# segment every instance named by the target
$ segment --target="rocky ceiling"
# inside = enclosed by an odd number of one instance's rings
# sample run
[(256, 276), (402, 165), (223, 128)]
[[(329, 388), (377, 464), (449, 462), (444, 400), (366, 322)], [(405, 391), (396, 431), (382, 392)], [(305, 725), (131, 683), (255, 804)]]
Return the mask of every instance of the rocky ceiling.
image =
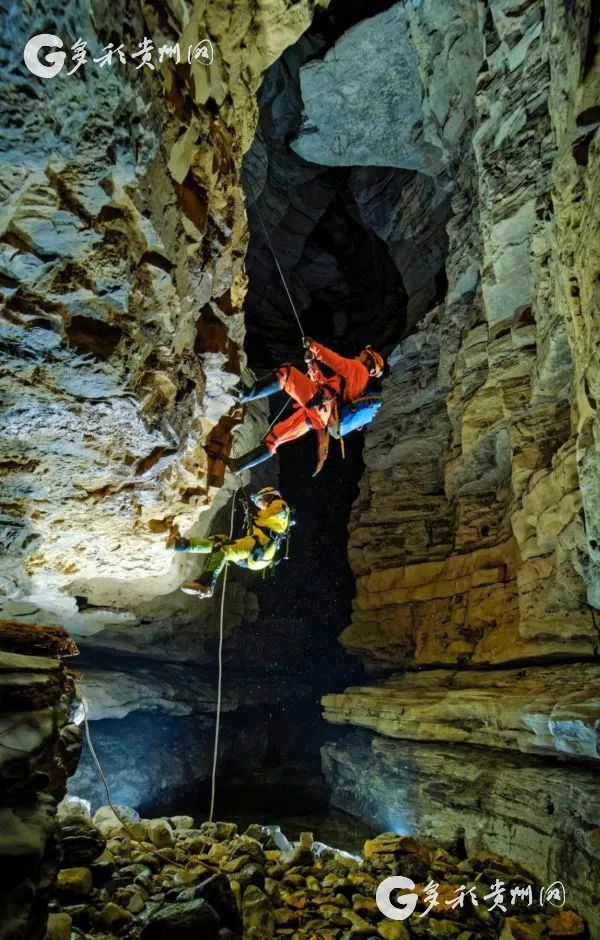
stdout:
[[(251, 278), (245, 305), (248, 356), (257, 367), (298, 358), (298, 329), (273, 256), (273, 249), (307, 333), (351, 356), (369, 341), (388, 353), (445, 294), (446, 223), (451, 213), (452, 166), (424, 142), (417, 128), (422, 122), (419, 82), (411, 43), (401, 52), (382, 41), (386, 29), (403, 35), (399, 27), (400, 6), (381, 2), (381, 16), (359, 23), (365, 16), (359, 5), (334, 4), (315, 18), (312, 28), (267, 71), (259, 93), (259, 122), (254, 143), (245, 158), (243, 176), (251, 236), (246, 266)], [(347, 128), (355, 127), (354, 143), (322, 141), (310, 116), (316, 98), (323, 101), (317, 119), (320, 127), (331, 127), (336, 112)], [(338, 50), (348, 46), (349, 69), (360, 76), (360, 96), (338, 62)], [(377, 75), (392, 73), (395, 77), (383, 89), (370, 87), (371, 55), (378, 61)], [(399, 127), (406, 128), (407, 141), (394, 149)], [(366, 110), (354, 112), (348, 102), (360, 97)], [(370, 109), (366, 101), (381, 103)], [(385, 116), (394, 113), (393, 124)]]

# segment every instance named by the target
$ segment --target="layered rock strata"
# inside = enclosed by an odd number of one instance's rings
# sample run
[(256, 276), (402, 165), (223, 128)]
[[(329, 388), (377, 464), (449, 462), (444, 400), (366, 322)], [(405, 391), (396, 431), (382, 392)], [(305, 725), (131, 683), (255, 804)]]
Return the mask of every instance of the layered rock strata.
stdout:
[(74, 691), (73, 680), (59, 657), (72, 654), (75, 649), (62, 628), (29, 628), (8, 621), (0, 621), (0, 858), (2, 885), (0, 892), (0, 936), (5, 940), (41, 940), (45, 935), (45, 916), (49, 893), (59, 865), (60, 855), (55, 833), (56, 806), (65, 794), (67, 778), (74, 770), (79, 756), (80, 732), (70, 720), (70, 704)]
[[(350, 559), (358, 580), (353, 624), (341, 641), (374, 668), (405, 664), (497, 663), (545, 657), (591, 655), (597, 651), (596, 576), (596, 500), (591, 483), (596, 450), (592, 429), (597, 419), (591, 380), (597, 298), (589, 286), (598, 276), (598, 143), (596, 114), (599, 91), (594, 18), (586, 1), (569, 6), (534, 0), (515, 9), (513, 3), (424, 5), (405, 8), (406, 27), (423, 85), (423, 139), (435, 141), (454, 180), (453, 217), (448, 225), (447, 297), (425, 317), (421, 331), (405, 340), (392, 355), (383, 408), (365, 442), (366, 472), (350, 526)], [(442, 72), (461, 77), (456, 88), (444, 86)], [(467, 29), (470, 39), (451, 43)]]
[[(349, 557), (357, 581), (353, 617), (340, 642), (373, 673), (411, 672), (324, 698), (327, 719), (372, 729), (325, 746), (322, 763), (337, 804), (400, 831), (426, 831), (505, 852), (533, 866), (540, 877), (568, 879), (573, 902), (590, 915), (598, 932), (598, 910), (587, 886), (598, 879), (597, 821), (588, 801), (597, 784), (586, 762), (597, 760), (598, 695), (597, 458), (597, 337), (600, 242), (597, 190), (600, 179), (598, 21), (588, 0), (566, 5), (549, 0), (424, 3), (398, 5), (350, 31), (330, 54), (300, 70), (308, 113), (294, 144), (296, 151), (331, 164), (382, 160), (382, 102), (401, 102), (408, 118), (399, 137), (387, 122), (395, 163), (451, 190), (452, 217), (447, 223), (445, 299), (430, 305), (411, 334), (390, 355), (382, 409), (365, 437), (365, 472), (351, 518)], [(377, 35), (377, 21), (402, 33), (402, 74), (386, 73), (385, 62), (394, 44), (379, 42), (381, 56), (368, 57), (367, 35)], [(399, 218), (418, 216), (419, 203), (408, 190), (397, 205)], [(359, 81), (382, 94), (375, 106), (352, 91)], [(371, 218), (387, 221), (385, 200), (374, 192)], [(362, 134), (343, 130), (347, 118), (360, 116)], [(335, 100), (322, 92), (335, 87)]]
[(597, 884), (600, 858), (597, 836), (600, 819), (598, 812), (599, 783), (594, 769), (573, 768), (567, 772), (549, 761), (466, 746), (393, 741), (355, 731), (346, 741), (328, 744), (322, 750), (324, 770), (332, 789), (332, 803), (385, 828), (406, 835), (431, 835), (447, 846), (463, 840), (468, 852), (491, 851), (509, 855), (547, 885), (559, 880), (564, 884), (567, 902), (588, 919), (592, 937), (600, 931), (600, 906), (591, 885)]
[(524, 753), (596, 761), (600, 760), (598, 732), (600, 725), (600, 668), (595, 665), (577, 665), (482, 672), (439, 670), (404, 673), (373, 685), (346, 689), (344, 693), (327, 695), (323, 698), (324, 716), (329, 722), (356, 724), (390, 737), (416, 741), (436, 741), (502, 749)]

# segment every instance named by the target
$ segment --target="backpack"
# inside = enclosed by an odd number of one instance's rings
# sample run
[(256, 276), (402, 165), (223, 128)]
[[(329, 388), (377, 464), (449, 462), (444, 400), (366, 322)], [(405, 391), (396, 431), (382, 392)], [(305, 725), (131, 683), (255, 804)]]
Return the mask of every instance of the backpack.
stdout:
[(339, 426), (339, 435), (342, 437), (351, 432), (362, 428), (370, 423), (374, 419), (382, 404), (382, 396), (378, 393), (368, 393), (350, 403), (342, 405), (340, 409)]

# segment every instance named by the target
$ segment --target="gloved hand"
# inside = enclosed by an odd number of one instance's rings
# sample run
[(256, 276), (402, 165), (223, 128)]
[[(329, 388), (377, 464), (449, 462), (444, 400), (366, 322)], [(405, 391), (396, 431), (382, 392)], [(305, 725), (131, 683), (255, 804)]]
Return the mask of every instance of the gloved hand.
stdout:
[(182, 537), (176, 539), (173, 546), (173, 550), (177, 552), (184, 552), (188, 550), (190, 546), (189, 539)]
[(305, 336), (304, 336), (302, 340), (304, 347), (308, 350), (314, 341), (311, 337)]

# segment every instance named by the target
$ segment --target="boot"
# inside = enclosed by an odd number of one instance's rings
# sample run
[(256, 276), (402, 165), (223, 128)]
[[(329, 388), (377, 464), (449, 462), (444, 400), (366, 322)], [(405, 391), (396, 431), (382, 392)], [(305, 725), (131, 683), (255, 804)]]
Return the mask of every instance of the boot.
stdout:
[(194, 581), (190, 582), (184, 582), (180, 587), (181, 591), (189, 595), (196, 596), (201, 599), (212, 597), (214, 589), (212, 585), (203, 584), (199, 581)]
[(190, 543), (189, 539), (182, 537), (176, 538), (172, 546), (175, 552), (187, 552), (190, 547)]
[(274, 454), (267, 448), (265, 444), (261, 444), (250, 452), (237, 458), (227, 458), (225, 462), (229, 469), (236, 473), (240, 473), (253, 467), (258, 465), (271, 458)]
[(256, 381), (252, 387), (246, 390), (242, 391), (238, 398), (238, 404), (244, 404), (253, 401), (265, 398), (280, 391), (281, 387), (278, 377), (272, 373)]

